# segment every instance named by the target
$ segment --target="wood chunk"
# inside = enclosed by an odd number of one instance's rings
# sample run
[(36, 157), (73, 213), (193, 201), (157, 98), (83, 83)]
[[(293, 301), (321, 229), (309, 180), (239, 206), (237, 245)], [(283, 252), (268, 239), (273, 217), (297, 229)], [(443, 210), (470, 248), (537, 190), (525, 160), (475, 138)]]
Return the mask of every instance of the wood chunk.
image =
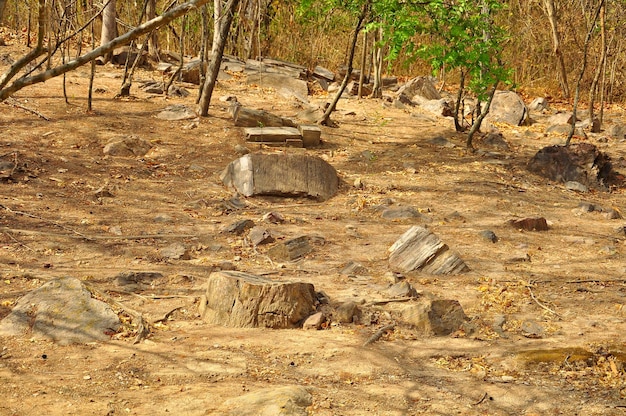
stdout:
[(300, 125), (299, 130), (302, 137), (302, 141), (304, 146), (305, 147), (319, 146), (321, 139), (321, 129), (316, 125)]
[(434, 234), (424, 227), (417, 226), (413, 226), (398, 239), (389, 249), (390, 254), (389, 261), (390, 268), (394, 271), (401, 272), (406, 272), (418, 270), (433, 274), (456, 274), (468, 271), (469, 269), (462, 259), (455, 253)]
[(300, 140), (302, 143), (300, 132), (298, 129), (291, 127), (252, 127), (244, 129), (246, 136), (246, 140), (250, 142), (285, 142), (288, 140)]
[(266, 111), (247, 108), (243, 107), (237, 103), (237, 105), (232, 106), (232, 116), (236, 126), (241, 127), (295, 127), (298, 126), (292, 120), (275, 115)]
[(527, 231), (547, 231), (549, 228), (546, 219), (542, 217), (536, 218), (527, 218), (515, 220), (510, 220), (509, 224), (515, 228)]
[(313, 249), (309, 243), (309, 236), (301, 236), (280, 243), (270, 248), (267, 253), (272, 259), (279, 261), (290, 261), (295, 260), (311, 252)]
[(263, 277), (236, 271), (218, 271), (210, 274), (206, 288), (206, 292), (201, 302), (200, 307), (202, 318), (207, 322), (232, 327), (261, 327), (278, 329), (299, 327), (302, 321), (315, 311), (316, 296), (313, 284), (301, 282), (279, 282)]
[(221, 179), (227, 187), (233, 188), (244, 196), (263, 195), (296, 196), (306, 196), (320, 200), (327, 200), (337, 192), (339, 181), (336, 170), (329, 164), (320, 158), (308, 155), (264, 154), (256, 153), (242, 156), (229, 164), (221, 175)]

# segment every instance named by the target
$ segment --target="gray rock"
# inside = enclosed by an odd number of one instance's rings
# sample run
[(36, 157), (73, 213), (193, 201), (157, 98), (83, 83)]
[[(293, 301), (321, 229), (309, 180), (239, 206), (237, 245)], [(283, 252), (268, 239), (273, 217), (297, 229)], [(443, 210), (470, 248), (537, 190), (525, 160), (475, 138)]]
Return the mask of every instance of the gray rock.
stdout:
[(469, 320), (459, 302), (455, 300), (433, 300), (423, 297), (405, 306), (401, 312), (401, 317), (402, 321), (427, 335), (446, 336), (460, 329)]
[(390, 220), (403, 219), (410, 219), (423, 217), (415, 208), (411, 207), (391, 207), (384, 210), (381, 215), (382, 218)]
[(250, 229), (255, 226), (254, 221), (249, 219), (245, 219), (243, 220), (239, 220), (232, 223), (226, 226), (221, 232), (234, 234), (239, 235), (243, 234), (246, 230)]
[(165, 109), (158, 113), (156, 117), (163, 120), (174, 121), (193, 119), (197, 117), (197, 115), (194, 110), (184, 105), (178, 104), (167, 106)]
[(420, 109), (427, 111), (435, 115), (442, 117), (452, 117), (454, 114), (454, 105), (449, 100), (444, 98), (436, 99), (428, 99), (418, 95), (412, 98), (412, 102), (418, 105)]
[(120, 323), (118, 316), (106, 303), (92, 298), (91, 294), (81, 281), (75, 278), (65, 277), (52, 280), (42, 286), (19, 299), (10, 314), (5, 317), (0, 323), (0, 335), (11, 336), (21, 336), (31, 332), (33, 337), (47, 339), (63, 345), (106, 340), (119, 329)]
[(606, 218), (611, 220), (616, 219), (622, 219), (622, 215), (621, 215), (620, 211), (614, 208), (609, 208), (611, 209), (606, 210), (604, 215), (605, 215)]
[(345, 275), (364, 275), (368, 273), (368, 269), (360, 263), (355, 261), (350, 261), (346, 266), (341, 269), (340, 274)]
[(528, 107), (530, 111), (542, 112), (543, 111), (547, 109), (548, 109), (549, 103), (548, 105), (548, 100), (544, 97), (537, 97), (530, 103)]
[[(562, 112), (552, 115), (546, 122), (547, 124), (552, 125), (566, 125), (571, 126), (573, 118), (573, 113), (569, 112)], [(579, 121), (578, 117), (575, 121)]]
[(439, 136), (429, 139), (428, 143), (438, 146), (448, 148), (453, 148), (457, 146), (446, 138)]
[(173, 243), (168, 246), (161, 249), (160, 254), (164, 257), (168, 259), (175, 260), (189, 260), (191, 257), (189, 252), (185, 246), (181, 243)]
[(144, 156), (153, 147), (150, 143), (140, 138), (134, 136), (130, 136), (122, 139), (113, 139), (104, 146), (103, 152), (105, 155), (129, 157), (136, 156)]
[(116, 285), (123, 287), (126, 291), (131, 291), (147, 287), (149, 287), (154, 281), (163, 277), (162, 273), (155, 272), (127, 271), (122, 272), (115, 276), (115, 281)]
[(614, 124), (607, 127), (606, 131), (609, 136), (619, 139), (624, 139), (626, 135), (626, 129), (624, 125), (620, 124)]
[(341, 304), (336, 308), (333, 314), (334, 320), (341, 323), (349, 323), (358, 322), (362, 314), (361, 310), (355, 302), (348, 301)]
[(259, 226), (254, 226), (256, 227), (251, 228), (249, 232), (248, 237), (253, 245), (254, 246), (262, 245), (271, 243), (275, 241), (275, 239), (270, 231), (264, 228)]
[(393, 298), (414, 297), (418, 297), (418, 292), (407, 280), (402, 280), (394, 284), (387, 289), (387, 295)]
[(308, 102), (308, 87), (305, 81), (286, 75), (271, 73), (259, 73), (248, 75), (246, 82), (248, 84), (254, 84), (266, 88), (273, 88), (277, 93), (285, 98), (295, 98), (301, 102), (305, 103)]
[(479, 234), (482, 238), (492, 243), (496, 243), (498, 240), (498, 238), (494, 232), (490, 230), (484, 230), (479, 233)]
[(312, 395), (303, 387), (297, 386), (273, 387), (268, 388), (236, 397), (225, 401), (215, 414), (217, 416), (308, 416), (307, 407), (312, 406)]
[(544, 328), (536, 322), (529, 320), (527, 320), (521, 323), (521, 331), (524, 336), (528, 338), (541, 338), (544, 333)]
[(403, 96), (411, 100), (413, 97), (418, 96), (422, 97), (428, 100), (437, 100), (441, 99), (441, 96), (437, 89), (434, 85), (432, 77), (419, 76), (410, 80), (404, 85), (399, 88), (397, 92), (397, 97)]
[(485, 120), (486, 123), (502, 122), (517, 126), (522, 125), (526, 120), (528, 116), (528, 111), (523, 101), (519, 95), (513, 91), (497, 91), (494, 96), (491, 105), (490, 110)]
[(590, 189), (588, 187), (576, 181), (569, 181), (565, 182), (565, 189), (583, 193), (587, 193)]

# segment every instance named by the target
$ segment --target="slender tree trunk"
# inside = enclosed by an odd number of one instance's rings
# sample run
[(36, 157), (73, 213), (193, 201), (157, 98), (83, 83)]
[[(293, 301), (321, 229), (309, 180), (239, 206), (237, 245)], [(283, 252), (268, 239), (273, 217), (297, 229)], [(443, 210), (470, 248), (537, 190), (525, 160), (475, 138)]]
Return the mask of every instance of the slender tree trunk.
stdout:
[(5, 0), (0, 0), (0, 22), (2, 22), (4, 16), (4, 12), (7, 1)]
[(327, 126), (330, 120), (330, 116), (335, 109), (338, 102), (346, 88), (353, 71), (353, 64), (357, 41), (364, 21), (369, 11), (371, 1), (369, 1), (364, 4), (356, 24), (353, 36), (350, 46), (350, 50), (348, 56), (348, 60), (347, 71), (342, 83), (332, 102), (325, 111), (321, 119), (316, 123)]
[(376, 34), (374, 38), (374, 45), (372, 49), (372, 57), (373, 79), (373, 85), (371, 97), (374, 98), (382, 98), (382, 82), (381, 78), (382, 72), (382, 47), (378, 43), (381, 39), (381, 28)]
[[(199, 104), (199, 115), (205, 117), (208, 115), (208, 110), (217, 79), (225, 46), (234, 16), (239, 0), (228, 0), (223, 9), (221, 9), (222, 15), (214, 20), (218, 22), (219, 30), (214, 33), (212, 56), (207, 72), (207, 78), (202, 89), (202, 93)], [(215, 0), (216, 5), (221, 1)]]
[[(93, 82), (95, 77), (95, 73), (96, 69), (95, 60), (92, 60), (91, 63), (88, 94), (87, 107), (87, 112), (92, 112), (93, 85)], [(92, 20), (91, 27), (92, 49), (95, 49), (95, 32), (94, 23)]]
[(581, 82), (586, 69), (588, 58), (588, 52), (590, 41), (600, 14), (600, 12), (604, 6), (606, 0), (601, 0), (595, 12), (589, 28), (584, 42), (583, 55), (583, 60), (582, 65), (576, 85), (573, 107), (571, 127), (565, 143), (565, 147), (569, 146), (575, 131), (577, 114), (577, 110), (579, 99)]
[[(593, 129), (595, 116), (594, 109), (594, 105), (598, 90), (598, 86), (602, 78), (603, 80), (603, 72), (605, 68), (605, 64), (607, 52), (607, 45), (605, 25), (606, 20), (605, 13), (606, 5), (602, 5), (600, 11), (599, 20), (600, 18), (601, 46), (602, 50), (599, 62), (590, 88), (589, 99), (589, 116), (588, 120)], [(600, 88), (604, 89), (603, 83)], [(602, 108), (603, 103), (601, 103)]]
[(214, 34), (213, 38), (212, 49), (211, 48), (212, 53), (217, 50), (219, 46), (218, 43), (218, 34), (220, 31), (220, 22), (222, 17), (223, 11), (223, 7), (222, 0), (214, 0)]
[[(108, 0), (108, 2), (103, 9), (102, 14), (102, 25), (100, 45), (102, 46), (107, 44), (117, 37), (116, 10), (116, 0)], [(104, 55), (104, 63), (108, 62), (111, 57), (111, 52)]]
[(468, 149), (473, 150), (473, 137), (475, 133), (479, 131), (481, 126), (484, 119), (489, 113), (491, 104), (495, 95), (499, 82), (496, 82), (493, 86), (487, 101), (480, 111), (476, 119), (471, 126), (467, 136), (466, 145)]
[(363, 48), (361, 60), (361, 68), (359, 80), (358, 91), (358, 99), (362, 98), (363, 86), (365, 78), (366, 68), (366, 64), (368, 48), (367, 49), (368, 43), (368, 34), (369, 33), (365, 32), (363, 38)]
[[(155, 60), (159, 60), (159, 54), (158, 35), (156, 31), (148, 37), (148, 53), (151, 58)], [(148, 0), (146, 13), (146, 17), (148, 21), (154, 19), (156, 16), (156, 0)]]
[(553, 51), (557, 60), (560, 73), (560, 82), (564, 98), (568, 99), (570, 97), (570, 93), (567, 78), (567, 73), (564, 61), (564, 59), (560, 44), (560, 36), (558, 31), (556, 10), (554, 0), (544, 0), (547, 16), (550, 24), (553, 44)]
[[(463, 122), (464, 120), (464, 106), (462, 106), (463, 98), (465, 91), (465, 81), (466, 75), (465, 71), (461, 69), (460, 78), (460, 83), (455, 106), (454, 116), (455, 132), (462, 132), (466, 129)], [(460, 112), (460, 117), (458, 116)]]

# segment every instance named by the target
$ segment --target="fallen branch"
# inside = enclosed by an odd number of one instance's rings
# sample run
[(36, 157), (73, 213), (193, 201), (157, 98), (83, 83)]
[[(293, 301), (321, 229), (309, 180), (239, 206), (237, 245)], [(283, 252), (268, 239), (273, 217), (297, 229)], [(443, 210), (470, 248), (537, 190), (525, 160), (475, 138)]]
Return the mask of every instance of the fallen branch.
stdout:
[(33, 252), (37, 252), (36, 251), (27, 245), (21, 242), (11, 235), (9, 232), (3, 231), (3, 233), (16, 243), (21, 246)]
[(23, 105), (13, 98), (8, 98), (4, 103), (31, 113), (45, 120), (46, 121), (50, 121), (50, 118), (47, 117), (41, 113), (37, 111)]
[(91, 238), (77, 231), (67, 227), (55, 221), (46, 219), (27, 212), (14, 210), (4, 205), (0, 204), (0, 208), (2, 208), (11, 213), (16, 215), (20, 215), (43, 221), (73, 233), (79, 236), (84, 239), (88, 240), (92, 240)]
[(131, 316), (133, 323), (135, 323), (137, 327), (137, 334), (132, 344), (137, 344), (147, 337), (151, 333), (142, 314), (126, 306), (120, 302), (114, 299), (110, 296), (90, 285), (86, 285), (86, 286), (90, 292), (103, 300), (103, 301), (120, 309)]
[(182, 308), (183, 308), (183, 306), (179, 306), (166, 313), (162, 318), (154, 320), (151, 324), (162, 323), (168, 320), (171, 315), (176, 311)]
[(484, 400), (488, 398), (489, 396), (487, 392), (486, 391), (478, 402), (471, 404), (475, 406), (481, 404)]
[(372, 301), (365, 304), (365, 306), (371, 306), (384, 305), (389, 303), (400, 302), (405, 302), (417, 299), (414, 297), (405, 297), (403, 298), (388, 299), (378, 300)]
[(380, 339), (386, 332), (394, 329), (395, 328), (395, 324), (390, 324), (383, 327), (374, 333), (363, 345), (364, 346), (370, 345)]
[[(136, 235), (118, 236), (86, 235), (82, 234), (76, 235), (70, 235), (39, 231), (32, 230), (14, 229), (6, 227), (0, 227), (0, 231), (5, 232), (10, 232), (25, 235), (39, 235), (53, 237), (77, 239), (98, 240), (135, 240), (148, 239), (171, 238), (190, 238), (197, 237), (197, 235), (187, 234), (154, 234)], [(0, 207), (5, 208), (4, 206), (0, 205)]]

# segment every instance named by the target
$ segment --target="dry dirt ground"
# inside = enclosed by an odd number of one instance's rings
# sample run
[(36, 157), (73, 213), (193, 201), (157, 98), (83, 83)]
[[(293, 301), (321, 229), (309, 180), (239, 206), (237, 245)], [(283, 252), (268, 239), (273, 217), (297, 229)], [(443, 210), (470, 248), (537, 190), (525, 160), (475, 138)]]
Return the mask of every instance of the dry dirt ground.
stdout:
[[(269, 387), (296, 385), (307, 387), (313, 397), (310, 415), (520, 415), (613, 415), (626, 413), (624, 320), (626, 296), (624, 232), (616, 231), (625, 221), (608, 219), (604, 214), (575, 212), (581, 200), (617, 210), (626, 207), (624, 191), (577, 193), (525, 171), (525, 164), (538, 149), (563, 138), (541, 134), (542, 126), (503, 128), (510, 151), (468, 153), (461, 137), (454, 134), (450, 120), (414, 117), (377, 100), (342, 100), (335, 118), (340, 128), (323, 128), (323, 145), (305, 152), (322, 157), (336, 168), (344, 181), (337, 196), (325, 202), (275, 197), (249, 198), (242, 210), (227, 207), (233, 193), (222, 186), (218, 173), (237, 156), (234, 145), (245, 145), (242, 129), (234, 127), (220, 96), (234, 93), (243, 105), (292, 117), (302, 109), (272, 91), (246, 86), (237, 78), (218, 84), (208, 119), (172, 122), (155, 119), (157, 112), (172, 103), (193, 105), (196, 88), (186, 100), (149, 95), (133, 87), (134, 99), (113, 100), (121, 83), (119, 68), (98, 67), (94, 112), (86, 114), (87, 67), (67, 75), (69, 106), (63, 101), (61, 77), (23, 90), (15, 95), (20, 104), (50, 118), (49, 122), (8, 102), (0, 104), (0, 156), (19, 163), (12, 180), (0, 182), (0, 318), (6, 316), (19, 297), (54, 277), (76, 276), (154, 321), (175, 308), (168, 321), (150, 326), (150, 337), (135, 346), (131, 327), (107, 341), (66, 347), (30, 338), (0, 338), (0, 415), (215, 414), (224, 400)], [(362, 345), (378, 328), (395, 320), (396, 303), (367, 307), (372, 324), (334, 324), (320, 331), (223, 328), (201, 322), (196, 309), (206, 276), (226, 261), (234, 264), (237, 270), (311, 282), (334, 302), (383, 300), (388, 285), (387, 248), (413, 224), (426, 224), (467, 262), (472, 271), (458, 276), (407, 275), (416, 290), (460, 302), (477, 331), (428, 338), (401, 324), (372, 345)], [(278, 264), (267, 259), (264, 246), (254, 249), (242, 238), (219, 232), (239, 218), (257, 221), (270, 210), (282, 214), (287, 222), (267, 227), (287, 237), (313, 233), (324, 238), (312, 254), (299, 261)], [(133, 135), (149, 141), (155, 146), (145, 157), (104, 157), (103, 146), (110, 140)], [(164, 276), (136, 294), (120, 292), (114, 277), (124, 271), (160, 272)], [(521, 232), (507, 225), (508, 219), (543, 215), (551, 224), (548, 232)], [(382, 219), (377, 205), (415, 206), (424, 218), (396, 221)], [(190, 249), (190, 260), (167, 260), (159, 250), (177, 241)], [(611, 138), (600, 145), (616, 160), (626, 155), (626, 142)], [(338, 273), (349, 261), (360, 261), (369, 271), (360, 276), (345, 276)], [(492, 244), (479, 236), (480, 230), (494, 230), (500, 241)], [(544, 332), (532, 338), (523, 328), (533, 321)], [(456, 148), (430, 144), (434, 137), (446, 137)], [(157, 72), (141, 71), (138, 80), (162, 79)], [(507, 318), (500, 335), (491, 328), (500, 315)], [(254, 151), (291, 153), (298, 149), (259, 149), (249, 146)], [(113, 196), (96, 197), (96, 190), (104, 186)], [(364, 188), (352, 186), (360, 177)], [(17, 52), (6, 47), (0, 53)]]

